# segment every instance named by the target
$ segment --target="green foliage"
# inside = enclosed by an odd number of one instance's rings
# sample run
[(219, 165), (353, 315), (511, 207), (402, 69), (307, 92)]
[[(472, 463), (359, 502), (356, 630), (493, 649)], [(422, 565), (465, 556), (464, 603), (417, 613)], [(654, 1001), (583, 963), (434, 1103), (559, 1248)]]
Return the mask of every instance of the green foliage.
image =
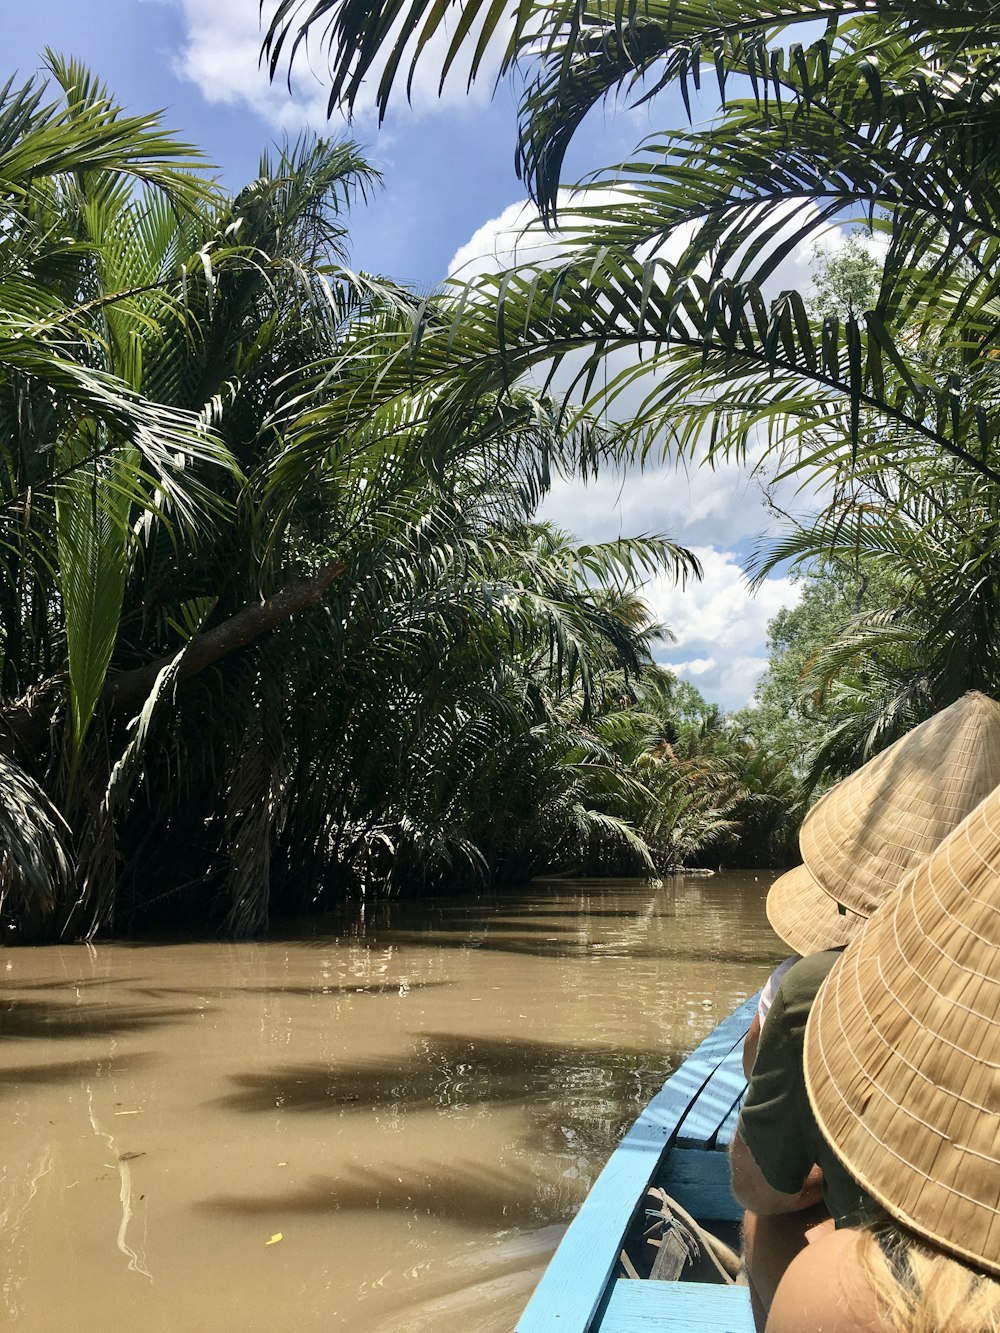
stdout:
[[(857, 560), (852, 565), (827, 563), (798, 576), (800, 599), (794, 607), (781, 609), (768, 626), (768, 665), (755, 690), (753, 704), (736, 716), (766, 753), (778, 759), (795, 785), (791, 826), (795, 828), (810, 793), (829, 771), (819, 757), (828, 734), (840, 721), (830, 691), (831, 681), (821, 682), (816, 672), (833, 645), (852, 632), (862, 617), (880, 614), (899, 594), (900, 582)], [(862, 675), (856, 669), (851, 682), (860, 688)]]
[(804, 681), (827, 712), (830, 730), (815, 759), (835, 774), (848, 771), (912, 726), (974, 688), (995, 696), (1000, 690), (1000, 637), (998, 633), (997, 603), (999, 571), (994, 540), (997, 489), (956, 466), (939, 463), (914, 477), (901, 475), (889, 492), (874, 485), (836, 497), (816, 521), (776, 544), (768, 561), (818, 553), (863, 581), (865, 600), (814, 655)]
[(862, 231), (854, 231), (837, 250), (827, 251), (817, 248), (814, 254), (813, 282), (816, 291), (809, 303), (810, 313), (821, 320), (829, 318), (841, 320), (857, 318), (875, 307), (878, 297), (882, 267), (868, 242), (871, 238)]
[(637, 590), (649, 574), (699, 577), (695, 556), (659, 534), (583, 547), (531, 518), (554, 473), (591, 472), (621, 452), (617, 435), (583, 412), (570, 421), (548, 395), (487, 378), (468, 396), (447, 372), (438, 386), (414, 382), (404, 365), (415, 317), (467, 336), (457, 308), (345, 269), (346, 206), (377, 179), (352, 145), (304, 140), (262, 160), (260, 177), (230, 200), (213, 191), (153, 119), (124, 117), (86, 70), (51, 59), (63, 101), (44, 106), (35, 87), (0, 95), (0, 157), (11, 185), (0, 244), (0, 508), (1, 760), (11, 768), (0, 811), (4, 858), (0, 921), (13, 939), (75, 938), (169, 921), (255, 935), (275, 913), (331, 906), (350, 893), (410, 892), (519, 879), (538, 870), (619, 867), (647, 874), (715, 837), (716, 809), (688, 812), (698, 793), (674, 801), (685, 830), (670, 837), (661, 791), (683, 788), (684, 774), (643, 782), (644, 718), (634, 707), (656, 634)]
[[(127, 542), (128, 520), (132, 505), (127, 487), (121, 484), (120, 474), (135, 466), (135, 450), (106, 461), (93, 461), (89, 477), (75, 468), (54, 488), (58, 561), (56, 582), (63, 606), (73, 730), (72, 755), (75, 767), (102, 690), (120, 624), (128, 563)], [(60, 472), (68, 468), (59, 460)]]
[[(618, 89), (642, 101), (673, 83), (688, 101), (705, 77), (718, 86), (725, 110), (710, 126), (652, 134), (628, 160), (597, 174), (574, 198), (576, 254), (558, 273), (527, 270), (478, 280), (458, 297), (463, 330), (437, 305), (416, 310), (399, 359), (410, 380), (440, 386), (449, 360), (466, 393), (486, 392), (541, 362), (584, 361), (572, 391), (594, 394), (591, 410), (639, 381), (648, 389), (631, 431), (633, 447), (741, 452), (765, 435), (803, 482), (829, 483), (860, 461), (870, 469), (917, 469), (943, 452), (996, 485), (1000, 482), (996, 453), (996, 212), (1000, 120), (994, 95), (1000, 34), (993, 5), (798, 2), (764, 14), (744, 0), (712, 5), (655, 0), (641, 7), (591, 3), (522, 4), (513, 15), (497, 5), (463, 5), (460, 23), (450, 25), (451, 6), (415, 3), (404, 13), (377, 0), (286, 1), (276, 11), (266, 42), (272, 69), (311, 32), (328, 47), (332, 102), (352, 107), (366, 77), (380, 62), (379, 109), (417, 65), (440, 58), (442, 79), (463, 55), (472, 78), (484, 67), (491, 40), (503, 30), (502, 72), (519, 63), (525, 75), (518, 161), (545, 217), (554, 218), (565, 151), (588, 111)], [(846, 301), (814, 321), (803, 294), (788, 290), (769, 301), (766, 285), (794, 249), (853, 219), (885, 241), (885, 259), (872, 300), (858, 307), (868, 275)], [(623, 346), (642, 349), (642, 361), (603, 388), (599, 367)], [(391, 402), (397, 379), (379, 373), (371, 405)], [(680, 242), (680, 255), (669, 264), (656, 252), (666, 236)], [(478, 325), (464, 322), (469, 304), (482, 314)], [(607, 189), (617, 192), (614, 211), (606, 209)], [(454, 405), (435, 398), (443, 417)]]
[[(777, 631), (794, 637), (777, 659), (753, 718), (803, 768), (801, 744), (826, 727), (809, 780), (855, 765), (968, 687), (997, 692), (996, 504), (1000, 488), (998, 201), (1000, 197), (1000, 13), (992, 0), (958, 6), (935, 0), (797, 0), (765, 12), (743, 0), (653, 0), (632, 8), (597, 0), (520, 5), (513, 15), (491, 4), (462, 6), (462, 22), (451, 25), (451, 6), (416, 3), (404, 13), (377, 0), (286, 1), (277, 10), (266, 43), (273, 66), (311, 31), (328, 47), (332, 103), (353, 107), (367, 75), (383, 60), (377, 94), (380, 112), (418, 64), (440, 59), (442, 80), (460, 60), (475, 78), (502, 30), (501, 72), (519, 64), (524, 76), (517, 161), (546, 221), (555, 221), (565, 153), (591, 109), (616, 92), (640, 104), (673, 84), (691, 112), (703, 79), (717, 89), (724, 109), (709, 125), (653, 133), (623, 162), (608, 167), (575, 193), (569, 228), (576, 248), (558, 271), (525, 269), (477, 280), (457, 298), (463, 325), (441, 308), (416, 312), (401, 356), (411, 380), (440, 386), (449, 359), (466, 389), (480, 393), (538, 364), (582, 366), (573, 386), (596, 412), (627, 388), (645, 393), (627, 432), (634, 453), (743, 454), (765, 441), (783, 479), (799, 481), (826, 506), (760, 558), (759, 575), (788, 559), (819, 581), (854, 579), (865, 596), (834, 599), (835, 621), (810, 604)], [(792, 250), (851, 224), (871, 233), (885, 257), (877, 264), (858, 238), (820, 264), (819, 293), (766, 293)], [(642, 354), (605, 387), (599, 368), (625, 347)], [(379, 376), (377, 391), (387, 403), (396, 391), (393, 374)], [(669, 237), (671, 262), (658, 252)]]
[[(917, 3), (827, 7), (805, 0), (764, 16), (743, 3), (582, 8), (561, 3), (518, 8), (501, 60), (526, 62), (519, 163), (550, 218), (565, 150), (587, 110), (620, 85), (644, 94), (675, 80), (688, 97), (705, 70), (730, 97), (714, 126), (656, 135), (588, 189), (616, 188), (617, 208), (584, 189), (564, 263), (478, 278), (423, 297), (345, 268), (347, 205), (377, 182), (353, 145), (304, 140), (262, 160), (260, 177), (231, 199), (220, 196), (153, 118), (125, 117), (85, 70), (51, 59), (61, 98), (47, 105), (35, 85), (0, 93), (0, 449), (4, 761), (15, 764), (0, 829), (24, 864), (6, 884), (0, 916), (22, 939), (187, 921), (242, 936), (262, 931), (273, 913), (330, 907), (344, 897), (509, 881), (535, 873), (658, 873), (678, 864), (786, 857), (809, 782), (855, 762), (970, 685), (998, 689), (995, 542), (998, 484), (995, 50), (994, 11)], [(786, 560), (807, 572), (803, 604), (774, 627), (775, 661), (754, 709), (729, 719), (652, 665), (655, 634), (638, 592), (650, 572), (698, 577), (693, 554), (661, 535), (585, 547), (532, 521), (554, 475), (591, 475), (626, 455), (755, 453), (764, 439), (784, 474), (823, 494), (821, 510), (759, 555), (759, 574)], [(286, 0), (269, 37), (272, 68), (294, 45), (293, 24), (329, 21), (334, 98), (351, 102), (380, 60), (382, 109), (398, 77), (438, 49), (450, 6), (413, 6)], [(886, 244), (877, 273), (857, 240), (825, 262), (818, 295), (765, 293), (788, 252), (853, 216)], [(477, 2), (447, 28), (443, 74), (465, 53), (475, 74), (509, 10)], [(639, 411), (609, 428), (605, 408), (638, 389)], [(613, 376), (600, 373), (623, 349), (639, 353)]]

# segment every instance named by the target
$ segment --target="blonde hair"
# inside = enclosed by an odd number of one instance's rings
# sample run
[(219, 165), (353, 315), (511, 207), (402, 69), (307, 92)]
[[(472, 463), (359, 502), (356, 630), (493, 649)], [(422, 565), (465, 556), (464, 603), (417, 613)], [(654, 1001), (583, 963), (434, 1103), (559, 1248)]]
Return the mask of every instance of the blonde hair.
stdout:
[(881, 1313), (896, 1333), (1000, 1333), (1000, 1282), (993, 1277), (979, 1272), (933, 1248), (892, 1222), (875, 1225), (862, 1233), (860, 1248), (861, 1272), (878, 1299)]

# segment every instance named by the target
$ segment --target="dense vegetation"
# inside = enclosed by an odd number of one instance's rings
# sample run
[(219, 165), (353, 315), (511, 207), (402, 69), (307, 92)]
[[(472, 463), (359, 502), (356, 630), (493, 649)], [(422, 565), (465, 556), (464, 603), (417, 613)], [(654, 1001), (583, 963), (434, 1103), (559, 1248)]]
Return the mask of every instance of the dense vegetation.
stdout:
[[(663, 449), (699, 456), (743, 455), (766, 440), (772, 466), (818, 498), (816, 512), (758, 555), (758, 576), (787, 559), (837, 592), (824, 625), (798, 666), (790, 735), (783, 736), (767, 686), (753, 717), (745, 720), (775, 753), (806, 755), (811, 782), (845, 771), (971, 686), (997, 694), (1000, 431), (997, 249), (1000, 223), (1000, 4), (986, 0), (959, 6), (939, 0), (795, 0), (764, 11), (747, 0), (647, 0), (636, 6), (568, 0), (508, 7), (493, 0), (462, 3), (462, 22), (451, 25), (452, 5), (415, 0), (402, 18), (389, 0), (281, 0), (265, 43), (274, 73), (306, 37), (328, 50), (332, 104), (350, 108), (369, 86), (383, 112), (417, 63), (439, 62), (441, 78), (517, 72), (523, 81), (517, 148), (519, 168), (547, 224), (565, 219), (560, 185), (567, 148), (593, 109), (614, 93), (641, 102), (678, 87), (694, 119), (703, 83), (723, 104), (709, 125), (652, 133), (634, 153), (576, 189), (570, 219), (575, 249), (561, 266), (481, 277), (462, 298), (465, 337), (440, 309), (419, 314), (399, 355), (412, 373), (441, 374), (433, 349), (447, 344), (454, 375), (477, 387), (533, 365), (572, 361), (589, 410), (606, 409), (625, 388), (643, 390), (643, 406), (628, 427), (636, 456)], [(877, 241), (874, 267), (857, 247), (820, 278), (826, 294), (775, 289), (792, 248), (856, 225)], [(607, 385), (598, 370), (611, 355), (617, 372)], [(485, 336), (499, 305), (501, 339)], [(470, 306), (481, 311), (478, 332), (466, 318)], [(623, 348), (642, 352), (621, 371)]]
[[(255, 934), (273, 913), (323, 908), (349, 895), (508, 882), (543, 871), (652, 873), (683, 861), (782, 862), (809, 794), (971, 686), (1000, 694), (997, 239), (1000, 234), (1000, 16), (995, 5), (788, 3), (776, 19), (742, 0), (504, 7), (469, 3), (445, 45), (449, 65), (464, 43), (474, 72), (503, 31), (504, 64), (525, 70), (518, 160), (545, 220), (558, 222), (560, 164), (585, 114), (610, 92), (716, 80), (726, 108), (711, 126), (658, 134), (577, 197), (572, 248), (550, 266), (488, 276), (425, 298), (346, 269), (348, 206), (377, 182), (353, 145), (303, 141), (262, 162), (259, 178), (227, 198), (153, 117), (126, 115), (84, 70), (51, 57), (51, 86), (9, 84), (0, 94), (0, 555), (0, 844), (0, 920), (10, 940), (76, 938), (170, 922)], [(817, 503), (754, 559), (756, 577), (789, 560), (804, 578), (802, 603), (772, 625), (772, 661), (752, 708), (726, 718), (652, 663), (658, 633), (640, 599), (642, 577), (659, 568), (696, 578), (692, 554), (663, 536), (583, 548), (533, 517), (551, 478), (669, 449), (701, 458), (744, 453), (766, 441), (772, 473), (801, 480)], [(315, 23), (330, 44), (332, 100), (351, 102), (378, 61), (383, 107), (412, 58), (431, 59), (450, 6), (416, 2), (399, 27), (394, 4), (284, 0), (268, 40), (273, 69)], [(818, 295), (772, 289), (789, 248), (854, 220), (879, 241), (879, 263), (860, 240), (821, 270)], [(641, 408), (616, 423), (614, 400), (639, 387)], [(610, 218), (596, 193), (612, 185), (620, 202)]]
[(85, 70), (52, 57), (50, 87), (9, 85), (0, 98), (0, 447), (4, 464), (0, 519), (1, 919), (9, 940), (72, 938), (169, 922), (255, 934), (272, 914), (330, 906), (349, 894), (519, 881), (539, 870), (651, 873), (732, 834), (742, 776), (682, 741), (675, 681), (651, 663), (658, 634), (635, 590), (644, 574), (665, 568), (680, 579), (699, 575), (694, 557), (664, 537), (582, 547), (532, 519), (554, 471), (595, 470), (618, 441), (584, 416), (566, 424), (546, 395), (522, 389), (478, 394), (451, 410), (447, 433), (428, 428), (429, 393), (419, 387), (374, 410), (365, 392), (418, 302), (402, 288), (352, 275), (343, 265), (348, 203), (375, 179), (352, 145), (304, 141), (261, 163), (260, 177), (231, 199), (214, 190), (192, 151), (166, 135), (153, 117), (127, 117)]

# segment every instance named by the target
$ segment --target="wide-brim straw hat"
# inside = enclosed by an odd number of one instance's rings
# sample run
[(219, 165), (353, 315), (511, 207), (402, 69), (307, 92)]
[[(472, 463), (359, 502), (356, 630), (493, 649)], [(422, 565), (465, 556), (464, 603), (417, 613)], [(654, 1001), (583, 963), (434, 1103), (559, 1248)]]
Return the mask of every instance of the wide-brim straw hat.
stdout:
[(800, 831), (800, 853), (818, 886), (847, 909), (869, 918), (889, 892), (916, 866), (1000, 783), (1000, 705), (980, 693), (972, 691), (901, 738), (830, 790), (805, 818)]
[(915, 1232), (978, 1267), (1000, 1272), (1000, 793), (987, 798), (906, 880), (838, 961), (813, 1004), (806, 1031), (804, 1061), (807, 1087), (820, 1129), (852, 1176), (892, 1215)]
[(773, 930), (793, 952), (804, 956), (848, 944), (866, 924), (866, 918), (851, 912), (841, 913), (838, 904), (819, 886), (807, 867), (803, 865), (785, 873), (773, 882), (766, 898), (766, 914)]

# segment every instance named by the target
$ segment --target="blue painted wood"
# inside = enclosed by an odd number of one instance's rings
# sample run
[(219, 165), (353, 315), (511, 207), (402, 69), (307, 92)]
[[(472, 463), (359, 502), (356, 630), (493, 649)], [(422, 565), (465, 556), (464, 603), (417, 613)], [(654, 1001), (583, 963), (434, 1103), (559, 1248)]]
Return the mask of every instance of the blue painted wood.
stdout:
[[(669, 1088), (673, 1094), (682, 1097), (685, 1102), (683, 1118), (706, 1088), (709, 1080), (724, 1061), (742, 1049), (742, 1044), (756, 1008), (756, 995), (740, 1006), (712, 1032), (668, 1080), (658, 1097), (664, 1095)], [(649, 1107), (657, 1102), (655, 1097)]]
[(743, 1098), (742, 1093), (736, 1101), (720, 1127), (716, 1139), (716, 1146), (720, 1148), (728, 1148), (732, 1141), (735, 1134), (739, 1113)]
[(737, 1204), (731, 1189), (728, 1155), (724, 1151), (713, 1149), (685, 1149), (673, 1147), (653, 1179), (655, 1184), (662, 1187), (680, 1205), (700, 1221), (741, 1221), (744, 1210)]
[[(722, 1286), (677, 1282), (639, 1281), (622, 1279), (615, 1282), (599, 1326), (602, 1333), (666, 1333), (673, 1330), (689, 1333), (753, 1333), (754, 1328), (748, 1288), (739, 1286)], [(561, 1322), (553, 1328), (562, 1329)]]
[[(668, 1145), (672, 1143), (693, 1102), (702, 1094), (721, 1065), (730, 1057), (725, 1076), (728, 1088), (734, 1053), (738, 1054), (756, 1008), (755, 996), (722, 1022), (668, 1080), (631, 1127), (598, 1178), (567, 1231), (518, 1324), (516, 1333), (552, 1333), (557, 1330), (581, 1333), (590, 1328), (616, 1265), (625, 1233)], [(713, 1135), (732, 1105), (732, 1096), (712, 1128)], [(715, 1107), (714, 1093), (707, 1100)]]
[(679, 1128), (677, 1139), (678, 1145), (695, 1146), (714, 1143), (721, 1126), (741, 1099), (747, 1083), (742, 1068), (742, 1040), (719, 1066), (712, 1078), (692, 1106)]

